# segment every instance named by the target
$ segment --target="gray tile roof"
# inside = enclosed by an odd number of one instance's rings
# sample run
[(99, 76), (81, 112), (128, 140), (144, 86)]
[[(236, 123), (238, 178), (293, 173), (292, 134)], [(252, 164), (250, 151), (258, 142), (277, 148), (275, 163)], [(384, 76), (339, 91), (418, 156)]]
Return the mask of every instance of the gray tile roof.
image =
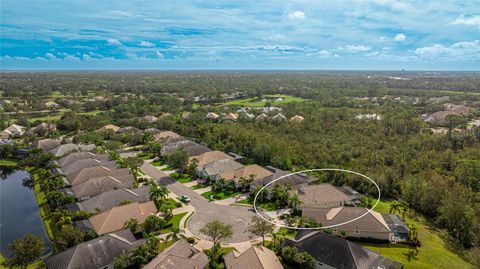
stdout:
[(342, 205), (339, 203), (345, 202), (349, 202), (355, 200), (351, 197), (342, 192), (332, 185), (327, 183), (322, 184), (310, 185), (305, 185), (298, 189), (297, 193), (298, 193), (302, 206), (321, 206), (324, 204), (331, 204)]
[(256, 247), (252, 246), (240, 255), (234, 255), (236, 254), (233, 250), (224, 256), (225, 265), (227, 269), (242, 269), (246, 268), (251, 269), (283, 269), (282, 265), (273, 251), (265, 247), (261, 246)]
[[(285, 185), (289, 183), (294, 190), (298, 186), (308, 183), (310, 179), (306, 176), (302, 174), (294, 174), (296, 175), (291, 175), (276, 181), (266, 188), (270, 190), (273, 189), (276, 184)], [(258, 185), (263, 186), (282, 176), (288, 175), (292, 172), (279, 169), (271, 166), (264, 167), (270, 171), (274, 174), (263, 179), (257, 180), (250, 184), (254, 187)]]
[(75, 173), (81, 170), (86, 168), (98, 166), (102, 166), (110, 168), (114, 168), (117, 167), (116, 162), (116, 161), (103, 160), (98, 160), (91, 158), (93, 159), (86, 159), (78, 160), (74, 162), (67, 165), (61, 167), (61, 172), (62, 170), (63, 175), (67, 176)]
[(149, 263), (142, 269), (202, 269), (206, 268), (209, 262), (209, 259), (207, 255), (201, 251), (198, 250), (189, 244), (185, 239), (181, 239), (169, 247), (159, 254)]
[(95, 145), (93, 144), (86, 145), (78, 144), (63, 144), (49, 151), (54, 154), (56, 157), (60, 157), (64, 156), (73, 152), (86, 151), (91, 151), (95, 150)]
[(297, 248), (301, 252), (305, 251), (312, 255), (319, 263), (322, 263), (334, 268), (341, 269), (367, 269), (374, 268), (395, 269), (399, 269), (403, 268), (403, 264), (386, 258), (375, 252), (369, 250), (347, 240), (318, 231), (303, 231), (298, 233), (294, 240), (285, 239), (282, 244), (282, 248), (286, 246), (292, 246)]
[(223, 159), (221, 160), (217, 160), (209, 163), (205, 165), (203, 171), (209, 176), (213, 176), (221, 174), (226, 172), (233, 171), (242, 167), (243, 167), (243, 165), (237, 162), (230, 159)]
[(60, 146), (61, 142), (61, 140), (59, 139), (55, 139), (45, 138), (47, 139), (42, 139), (38, 140), (35, 144), (35, 148), (40, 149), (43, 151), (48, 151)]
[(120, 189), (104, 192), (91, 198), (78, 203), (80, 208), (85, 211), (90, 212), (94, 212), (98, 208), (102, 212), (117, 206), (124, 201), (137, 202), (141, 203), (149, 201), (149, 195), (150, 187), (148, 186), (132, 189)]
[(108, 175), (90, 178), (83, 182), (70, 188), (78, 199), (86, 199), (102, 193), (116, 189), (125, 188), (133, 188), (134, 179), (133, 175), (129, 174), (124, 174), (120, 175)]
[(51, 269), (74, 269), (97, 268), (102, 268), (111, 264), (117, 256), (126, 253), (131, 249), (142, 243), (142, 241), (136, 241), (130, 230), (124, 230), (114, 233), (102, 236), (97, 238), (77, 245), (71, 248), (53, 255), (45, 259), (46, 268)]
[(125, 168), (112, 168), (101, 166), (96, 166), (92, 167), (88, 167), (80, 170), (72, 174), (66, 176), (71, 185), (74, 186), (86, 181), (92, 177), (109, 176), (115, 177), (130, 174), (129, 169)]
[(108, 160), (109, 156), (106, 154), (96, 154), (89, 152), (76, 152), (65, 156), (58, 160), (58, 162), (60, 166), (64, 166), (72, 163), (78, 160), (85, 159), (93, 158), (99, 160)]

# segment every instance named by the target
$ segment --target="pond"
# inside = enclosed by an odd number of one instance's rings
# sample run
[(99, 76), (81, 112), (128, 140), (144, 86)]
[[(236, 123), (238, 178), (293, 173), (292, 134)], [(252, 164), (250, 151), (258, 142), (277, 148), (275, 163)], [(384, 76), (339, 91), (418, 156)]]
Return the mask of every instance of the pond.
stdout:
[(0, 253), (5, 257), (9, 257), (12, 253), (8, 248), (8, 244), (21, 237), (29, 233), (39, 235), (44, 239), (45, 245), (45, 253), (50, 252), (51, 247), (50, 242), (43, 223), (35, 196), (34, 190), (28, 185), (26, 179), (30, 179), (30, 174), (25, 171), (0, 167)]

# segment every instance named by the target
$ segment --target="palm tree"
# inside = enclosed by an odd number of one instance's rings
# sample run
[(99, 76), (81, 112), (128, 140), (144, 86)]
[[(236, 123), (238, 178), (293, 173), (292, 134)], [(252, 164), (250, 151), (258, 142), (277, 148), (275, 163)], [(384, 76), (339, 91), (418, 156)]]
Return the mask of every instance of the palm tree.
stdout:
[(57, 224), (58, 229), (60, 230), (64, 227), (68, 225), (70, 225), (74, 222), (72, 222), (72, 218), (69, 216), (61, 216), (59, 220), (58, 220), (56, 224)]
[(417, 247), (419, 242), (418, 237), (418, 227), (415, 225), (408, 225), (409, 231), (408, 237), (409, 247), (412, 246), (415, 248)]
[(161, 204), (166, 198), (168, 194), (169, 191), (168, 190), (165, 186), (156, 184), (152, 184), (151, 188), (150, 189), (150, 199), (154, 202), (157, 207), (157, 209), (160, 208)]
[(163, 213), (163, 215), (164, 219), (168, 222), (173, 216), (173, 212), (172, 208), (166, 205), (161, 205), (160, 209), (158, 210)]
[(409, 209), (408, 203), (404, 202), (403, 201), (400, 205), (401, 212), (402, 218), (402, 220), (405, 220), (405, 214), (408, 213)]
[(301, 201), (299, 199), (298, 194), (293, 194), (295, 195), (290, 196), (288, 200), (291, 207), (293, 208), (294, 212), (298, 212), (296, 211), (299, 210), (299, 206), (301, 203)]
[(397, 201), (393, 201), (390, 205), (389, 213), (391, 214), (395, 214), (396, 212), (400, 213), (401, 212), (400, 207), (401, 209), (401, 203)]

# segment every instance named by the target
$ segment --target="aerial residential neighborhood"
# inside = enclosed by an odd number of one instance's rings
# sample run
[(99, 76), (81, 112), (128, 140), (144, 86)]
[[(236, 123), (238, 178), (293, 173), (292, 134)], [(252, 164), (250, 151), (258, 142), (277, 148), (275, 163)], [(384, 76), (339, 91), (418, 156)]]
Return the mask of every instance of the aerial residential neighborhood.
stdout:
[(133, 0), (111, 1), (0, 0), (0, 269), (419, 269), (480, 269), (480, 6), (478, 1), (393, 0), (253, 1)]

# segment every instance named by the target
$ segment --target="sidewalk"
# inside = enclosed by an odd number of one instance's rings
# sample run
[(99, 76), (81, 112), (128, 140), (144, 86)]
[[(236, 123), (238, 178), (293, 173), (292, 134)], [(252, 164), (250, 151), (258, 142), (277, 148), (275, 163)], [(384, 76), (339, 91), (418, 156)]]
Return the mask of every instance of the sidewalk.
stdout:
[(211, 191), (211, 186), (206, 187), (201, 189), (192, 190), (195, 192), (199, 194), (201, 194), (205, 192)]

